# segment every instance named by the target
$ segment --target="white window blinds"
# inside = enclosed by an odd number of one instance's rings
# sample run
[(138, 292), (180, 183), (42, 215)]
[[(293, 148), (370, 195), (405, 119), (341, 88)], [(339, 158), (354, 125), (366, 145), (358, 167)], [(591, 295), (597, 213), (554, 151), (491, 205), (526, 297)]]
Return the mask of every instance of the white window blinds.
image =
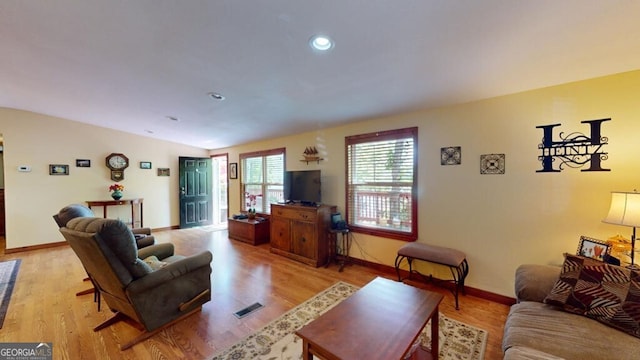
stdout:
[(415, 194), (417, 166), (416, 158), (417, 136), (417, 127), (355, 136), (346, 138), (347, 164), (347, 216), (350, 226), (364, 232), (401, 239), (415, 239), (417, 232)]

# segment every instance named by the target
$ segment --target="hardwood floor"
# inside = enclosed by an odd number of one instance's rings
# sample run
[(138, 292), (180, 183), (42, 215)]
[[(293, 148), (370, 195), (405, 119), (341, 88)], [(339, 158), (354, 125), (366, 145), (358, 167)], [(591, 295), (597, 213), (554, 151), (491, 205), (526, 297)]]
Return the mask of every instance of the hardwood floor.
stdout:
[[(126, 351), (119, 351), (119, 345), (139, 335), (139, 330), (127, 323), (118, 323), (95, 333), (92, 328), (112, 316), (105, 303), (99, 313), (91, 295), (75, 297), (75, 293), (90, 286), (81, 280), (86, 277), (81, 264), (71, 249), (64, 246), (3, 255), (2, 260), (21, 258), (22, 263), (3, 327), (0, 331), (0, 342), (52, 342), (54, 359), (207, 359), (258, 329), (283, 313), (340, 280), (362, 287), (377, 276), (396, 279), (393, 273), (382, 273), (357, 265), (349, 265), (340, 274), (337, 263), (327, 267), (314, 268), (271, 253), (268, 244), (255, 246), (228, 239), (226, 231), (209, 231), (198, 229), (154, 232), (157, 242), (174, 242), (177, 254), (190, 255), (206, 249), (213, 252), (212, 301), (206, 304), (201, 311)], [(439, 310), (447, 316), (489, 331), (485, 360), (502, 359), (501, 346), (503, 327), (508, 311), (508, 306), (467, 295), (460, 297), (460, 311), (455, 310), (453, 296), (448, 291), (415, 281), (414, 285), (446, 294)], [(242, 319), (234, 318), (233, 313), (255, 302), (261, 302), (265, 307)]]

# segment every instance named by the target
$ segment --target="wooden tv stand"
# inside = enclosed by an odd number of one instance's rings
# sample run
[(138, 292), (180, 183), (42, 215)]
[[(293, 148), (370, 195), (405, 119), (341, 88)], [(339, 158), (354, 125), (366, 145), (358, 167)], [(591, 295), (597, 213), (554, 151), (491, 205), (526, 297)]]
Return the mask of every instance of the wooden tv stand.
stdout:
[(271, 227), (270, 234), (271, 252), (317, 267), (326, 264), (329, 259), (329, 238), (330, 218), (331, 214), (336, 212), (336, 206), (325, 205), (315, 206), (306, 206), (294, 204), (271, 204)]

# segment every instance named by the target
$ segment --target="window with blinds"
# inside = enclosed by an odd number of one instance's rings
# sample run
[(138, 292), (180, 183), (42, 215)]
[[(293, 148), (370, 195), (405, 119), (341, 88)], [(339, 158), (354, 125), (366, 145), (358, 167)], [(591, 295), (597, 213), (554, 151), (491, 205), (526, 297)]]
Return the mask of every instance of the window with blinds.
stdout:
[(346, 215), (351, 230), (378, 236), (410, 241), (417, 240), (417, 213), (416, 192), (417, 158), (416, 154), (418, 127), (410, 128), (346, 137), (347, 179), (347, 190)]
[(241, 170), (241, 209), (246, 211), (252, 207), (258, 213), (270, 213), (270, 204), (284, 200), (284, 178), (285, 148), (281, 148), (270, 150), (240, 154)]

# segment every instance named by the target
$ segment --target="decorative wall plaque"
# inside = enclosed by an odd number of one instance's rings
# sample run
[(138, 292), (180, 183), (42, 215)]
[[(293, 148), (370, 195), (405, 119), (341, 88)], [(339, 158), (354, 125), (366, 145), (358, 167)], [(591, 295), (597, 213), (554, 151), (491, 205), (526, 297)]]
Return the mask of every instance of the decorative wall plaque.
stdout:
[(480, 174), (505, 174), (505, 154), (485, 154), (480, 156)]
[(461, 146), (456, 146), (454, 147), (445, 147), (441, 148), (441, 165), (457, 165), (461, 164)]
[(542, 169), (535, 172), (559, 172), (563, 170), (565, 165), (572, 168), (581, 168), (588, 164), (588, 168), (580, 170), (583, 171), (609, 171), (611, 170), (602, 168), (602, 161), (608, 159), (608, 153), (603, 150), (603, 147), (608, 144), (608, 138), (601, 135), (601, 124), (612, 119), (608, 119), (588, 120), (580, 122), (590, 124), (590, 136), (577, 132), (566, 134), (563, 132), (558, 133), (559, 141), (554, 140), (553, 135), (554, 128), (562, 124), (555, 124), (539, 126), (535, 127), (543, 129), (543, 136), (542, 141), (538, 146), (541, 152), (538, 158), (542, 164)]

